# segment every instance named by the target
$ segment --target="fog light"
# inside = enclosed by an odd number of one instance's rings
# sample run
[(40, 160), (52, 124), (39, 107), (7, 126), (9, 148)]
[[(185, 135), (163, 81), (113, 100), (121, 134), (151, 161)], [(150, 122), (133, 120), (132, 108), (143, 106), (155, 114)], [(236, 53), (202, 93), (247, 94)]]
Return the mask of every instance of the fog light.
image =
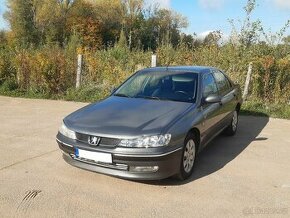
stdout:
[(159, 167), (157, 166), (131, 166), (130, 169), (130, 171), (139, 172), (154, 172), (158, 171)]

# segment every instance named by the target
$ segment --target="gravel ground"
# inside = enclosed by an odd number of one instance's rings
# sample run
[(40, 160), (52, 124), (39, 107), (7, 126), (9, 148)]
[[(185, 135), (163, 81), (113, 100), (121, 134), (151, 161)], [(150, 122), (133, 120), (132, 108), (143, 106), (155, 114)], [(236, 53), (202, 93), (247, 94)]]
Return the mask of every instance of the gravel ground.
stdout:
[(55, 141), (55, 137), (62, 118), (69, 113), (85, 105), (80, 103), (45, 100), (35, 100), (4, 97), (0, 97), (0, 147), (1, 151), (0, 168), (0, 217), (167, 217), (290, 217), (290, 120), (285, 120), (245, 116), (240, 117), (240, 125), (237, 135), (233, 137), (218, 136), (200, 155), (196, 163), (194, 175), (188, 180), (182, 183), (172, 179), (150, 182), (137, 182), (120, 179), (83, 170), (73, 167), (65, 163)]

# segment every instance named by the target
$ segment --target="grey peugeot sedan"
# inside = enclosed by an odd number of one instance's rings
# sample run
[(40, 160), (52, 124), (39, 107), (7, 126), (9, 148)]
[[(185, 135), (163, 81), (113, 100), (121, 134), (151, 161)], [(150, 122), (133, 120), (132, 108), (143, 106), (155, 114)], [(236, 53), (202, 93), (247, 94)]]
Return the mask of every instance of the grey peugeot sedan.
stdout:
[(216, 136), (222, 132), (230, 136), (234, 135), (237, 131), (238, 117), (242, 102), (240, 87), (235, 84), (220, 70), (213, 67), (189, 66), (185, 67), (160, 67), (144, 69), (134, 74), (112, 93), (108, 98), (84, 107), (65, 117), (57, 135), (56, 139), (60, 148), (63, 152), (63, 157), (65, 161), (74, 166), (101, 173), (129, 179), (150, 180), (162, 179), (173, 176), (177, 176), (183, 180), (188, 178), (193, 172), (197, 154)]

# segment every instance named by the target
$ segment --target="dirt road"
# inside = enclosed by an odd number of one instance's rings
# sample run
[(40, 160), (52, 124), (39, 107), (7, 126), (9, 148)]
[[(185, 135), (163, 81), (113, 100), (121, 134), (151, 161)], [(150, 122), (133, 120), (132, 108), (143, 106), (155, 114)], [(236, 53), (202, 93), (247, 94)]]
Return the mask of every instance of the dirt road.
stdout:
[(34, 100), (4, 97), (0, 97), (0, 217), (245, 217), (290, 217), (290, 120), (284, 120), (254, 117), (241, 117), (239, 129), (236, 136), (230, 138), (221, 136), (214, 140), (200, 155), (197, 161), (194, 175), (191, 179), (183, 183), (170, 179), (152, 182), (137, 182), (124, 180), (95, 173), (75, 168), (65, 163), (55, 141), (55, 137), (62, 118), (69, 113), (85, 105), (81, 103), (43, 100)]

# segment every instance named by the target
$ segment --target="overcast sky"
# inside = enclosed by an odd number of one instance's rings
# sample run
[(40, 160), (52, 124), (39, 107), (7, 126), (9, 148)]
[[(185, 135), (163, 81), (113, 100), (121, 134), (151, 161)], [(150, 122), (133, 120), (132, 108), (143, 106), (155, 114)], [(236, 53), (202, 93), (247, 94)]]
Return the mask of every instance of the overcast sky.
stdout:
[[(189, 27), (183, 31), (189, 33), (196, 33), (199, 35), (204, 35), (204, 34), (214, 30), (221, 30), (226, 35), (230, 34), (231, 27), (229, 24), (228, 19), (243, 19), (244, 15), (243, 7), (246, 5), (247, 0), (145, 0), (150, 3), (158, 3), (161, 7), (173, 9), (187, 17), (189, 22)], [(258, 4), (258, 8), (254, 13), (253, 19), (260, 19), (266, 29), (270, 29), (274, 32), (279, 30), (286, 22), (290, 17), (290, 0), (257, 0)], [(5, 0), (0, 0), (0, 29), (9, 27), (3, 18), (3, 13), (6, 11)], [(290, 30), (286, 33), (290, 34)]]

